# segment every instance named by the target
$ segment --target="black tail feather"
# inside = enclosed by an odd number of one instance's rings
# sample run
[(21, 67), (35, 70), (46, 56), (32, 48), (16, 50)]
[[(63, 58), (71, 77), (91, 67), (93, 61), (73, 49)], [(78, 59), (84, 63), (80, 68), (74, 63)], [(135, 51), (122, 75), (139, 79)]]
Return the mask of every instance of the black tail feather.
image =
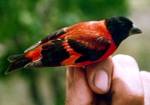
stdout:
[(28, 58), (26, 58), (23, 54), (21, 55), (16, 55), (18, 56), (15, 55), (8, 58), (10, 62), (10, 64), (6, 72), (5, 71), (6, 74), (19, 68), (22, 68), (23, 67), (30, 62), (32, 61)]

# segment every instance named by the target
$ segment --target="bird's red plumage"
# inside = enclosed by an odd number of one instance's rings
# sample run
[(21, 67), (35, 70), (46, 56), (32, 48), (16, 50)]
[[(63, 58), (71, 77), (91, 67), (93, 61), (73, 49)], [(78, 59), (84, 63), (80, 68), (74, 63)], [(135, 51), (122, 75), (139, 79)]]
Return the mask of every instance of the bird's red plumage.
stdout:
[(114, 52), (123, 40), (127, 38), (131, 33), (136, 34), (141, 33), (141, 30), (133, 27), (133, 22), (128, 19), (124, 17), (112, 17), (107, 19), (99, 21), (95, 21), (81, 22), (68, 27), (63, 28), (49, 35), (48, 36), (29, 48), (22, 54), (18, 56), (16, 56), (10, 57), (9, 61), (10, 61), (9, 71), (15, 70), (15, 69), (23, 67), (46, 67), (67, 66), (73, 65), (78, 66), (83, 66), (87, 65), (104, 60)]
[[(94, 61), (86, 61), (76, 64), (75, 61), (83, 54), (81, 54), (77, 52), (72, 48), (71, 48), (67, 42), (67, 39), (73, 39), (86, 45), (86, 43), (88, 47), (92, 49), (92, 48), (95, 49), (103, 48), (103, 46), (99, 46), (96, 44), (95, 43), (96, 37), (103, 37), (108, 40), (112, 41), (110, 46), (106, 53), (97, 60), (95, 61), (94, 62), (99, 61), (106, 59), (109, 55), (113, 53), (116, 48), (115, 44), (113, 42), (110, 34), (106, 27), (105, 22), (103, 19), (102, 21), (98, 21), (82, 22), (69, 27), (67, 29), (65, 33), (61, 35), (57, 38), (66, 40), (66, 42), (64, 41), (62, 45), (67, 52), (68, 52), (70, 56), (59, 63), (61, 63), (61, 65), (79, 65), (77, 66), (87, 65), (93, 63), (93, 62)], [(41, 58), (41, 56), (42, 46), (50, 42), (48, 41), (38, 46), (34, 49), (26, 53), (26, 57), (30, 58), (33, 61), (35, 61)], [(49, 59), (48, 57), (47, 59)]]
[(34, 61), (38, 60), (41, 56), (41, 46), (39, 46), (33, 50), (30, 51), (25, 54), (25, 56), (33, 61)]

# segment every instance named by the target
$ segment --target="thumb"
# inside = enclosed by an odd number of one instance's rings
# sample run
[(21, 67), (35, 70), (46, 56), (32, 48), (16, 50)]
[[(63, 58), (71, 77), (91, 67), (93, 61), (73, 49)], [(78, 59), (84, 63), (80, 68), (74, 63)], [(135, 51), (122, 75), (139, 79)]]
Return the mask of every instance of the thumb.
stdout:
[(110, 88), (111, 81), (113, 68), (113, 64), (110, 56), (109, 58), (104, 61), (102, 61), (102, 62), (91, 65), (90, 64), (87, 68), (87, 76), (89, 85), (94, 92), (100, 94), (104, 94), (108, 92)]

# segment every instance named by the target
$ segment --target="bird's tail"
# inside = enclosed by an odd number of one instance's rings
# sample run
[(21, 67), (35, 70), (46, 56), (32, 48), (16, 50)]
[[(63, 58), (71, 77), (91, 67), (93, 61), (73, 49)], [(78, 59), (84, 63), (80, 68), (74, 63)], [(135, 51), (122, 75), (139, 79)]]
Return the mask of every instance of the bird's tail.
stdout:
[(31, 62), (31, 59), (27, 58), (26, 58), (24, 54), (19, 54), (21, 55), (13, 55), (8, 58), (8, 60), (10, 63), (6, 72), (6, 74), (12, 71), (16, 71), (15, 70), (23, 67), (27, 64)]

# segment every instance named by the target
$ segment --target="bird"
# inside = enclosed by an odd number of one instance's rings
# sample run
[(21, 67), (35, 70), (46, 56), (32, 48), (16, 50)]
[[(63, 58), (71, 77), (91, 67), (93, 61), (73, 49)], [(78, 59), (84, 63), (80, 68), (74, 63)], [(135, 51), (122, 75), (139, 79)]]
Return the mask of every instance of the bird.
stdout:
[(45, 67), (49, 67), (68, 66), (72, 66), (81, 67), (89, 65), (98, 62), (100, 62), (106, 59), (118, 48), (122, 41), (129, 37), (129, 36), (142, 33), (141, 29), (137, 28), (134, 24), (129, 18), (122, 16), (112, 16), (114, 17), (109, 17), (101, 20), (93, 21), (85, 21), (77, 23), (67, 27), (62, 28), (50, 34), (23, 52), (23, 54), (15, 55), (8, 57), (9, 63), (10, 61), (7, 71), (8, 73), (15, 70), (20, 68)]

